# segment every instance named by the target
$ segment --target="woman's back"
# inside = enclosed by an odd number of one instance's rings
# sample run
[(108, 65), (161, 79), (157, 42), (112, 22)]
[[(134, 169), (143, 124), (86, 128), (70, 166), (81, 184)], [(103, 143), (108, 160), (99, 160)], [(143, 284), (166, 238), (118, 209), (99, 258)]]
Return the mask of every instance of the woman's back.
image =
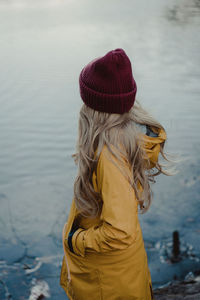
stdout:
[[(74, 293), (78, 299), (89, 299), (90, 295), (94, 295), (95, 299), (152, 299), (152, 284), (141, 228), (138, 217), (138, 209), (134, 191), (128, 182), (115, 165), (109, 159), (109, 153), (108, 148), (104, 146), (98, 161), (97, 172), (93, 171), (93, 184), (96, 191), (100, 192), (104, 200), (103, 210), (99, 217), (91, 218), (84, 217), (80, 215), (75, 205), (73, 198), (72, 209), (69, 216), (70, 221), (64, 234), (64, 238), (69, 234), (70, 230), (76, 230), (76, 234), (73, 238), (71, 251), (65, 239), (64, 249), (68, 258), (74, 286)], [(159, 144), (161, 138), (156, 138), (159, 136), (164, 136), (164, 132), (160, 130), (156, 137), (142, 135), (149, 151), (151, 145), (155, 152), (150, 157), (158, 157), (157, 148), (154, 146)], [(61, 276), (61, 284), (70, 297), (68, 285), (66, 285), (67, 279), (66, 263), (63, 261)], [(88, 231), (83, 240), (80, 232), (84, 233), (83, 229)], [(124, 161), (128, 172), (129, 167)], [(72, 248), (74, 252), (71, 257)]]
[[(63, 234), (65, 254), (70, 268), (72, 283), (72, 289), (67, 284), (67, 270), (65, 260), (63, 263), (61, 273), (61, 285), (65, 290), (70, 299), (108, 299), (112, 300), (119, 299), (151, 299), (151, 293), (152, 285), (150, 273), (148, 268), (147, 257), (145, 249), (140, 225), (137, 212), (137, 203), (134, 191), (128, 182), (113, 163), (109, 161), (107, 157), (108, 151), (105, 146), (102, 151), (97, 169), (97, 175), (93, 174), (93, 180), (94, 188), (103, 195), (104, 202), (100, 216), (93, 219), (85, 217), (79, 215), (73, 198), (71, 213), (68, 218), (70, 221), (67, 225), (66, 231)], [(72, 246), (71, 250), (65, 238), (69, 235), (70, 229), (75, 230), (75, 234), (72, 239)], [(87, 230), (86, 236), (81, 235)]]
[[(151, 165), (153, 168), (153, 162), (158, 160), (159, 150), (158, 146), (156, 149), (155, 145), (158, 145), (166, 139), (166, 134), (163, 130), (159, 130), (159, 133), (156, 133), (151, 130), (151, 128), (144, 125), (137, 124), (138, 128), (142, 135), (142, 139), (145, 143), (146, 151), (150, 160)], [(93, 225), (98, 223), (100, 218), (99, 216), (92, 218), (88, 218), (81, 215), (77, 209), (76, 214), (76, 219), (74, 223), (75, 223), (76, 228), (79, 227), (83, 227), (81, 228), (87, 229)], [(93, 171), (92, 179), (93, 185), (96, 191), (99, 192), (99, 190), (97, 180), (97, 173), (99, 173), (98, 169), (99, 163), (97, 167), (97, 172)], [(107, 149), (106, 145), (104, 145), (103, 150), (101, 154), (101, 158), (102, 160), (102, 156), (109, 155), (108, 149)], [(159, 137), (162, 139), (155, 139), (155, 137)], [(148, 150), (150, 149), (151, 151), (151, 156), (149, 151)], [(106, 165), (107, 161), (107, 160), (104, 159)], [(127, 159), (123, 161), (126, 163)], [(112, 177), (110, 173), (110, 177), (112, 180)], [(155, 156), (154, 160), (151, 159)], [(111, 157), (115, 159), (113, 156)], [(152, 145), (153, 142), (153, 147)]]

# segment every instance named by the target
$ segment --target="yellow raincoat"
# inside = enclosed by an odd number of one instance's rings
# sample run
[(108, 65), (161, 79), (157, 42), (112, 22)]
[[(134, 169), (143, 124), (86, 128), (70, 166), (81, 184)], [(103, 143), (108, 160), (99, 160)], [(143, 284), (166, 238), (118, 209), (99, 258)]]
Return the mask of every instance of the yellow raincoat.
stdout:
[[(138, 217), (138, 205), (134, 190), (119, 170), (107, 157), (108, 148), (105, 145), (99, 157), (97, 168), (97, 173), (93, 172), (93, 184), (96, 191), (100, 192), (103, 200), (102, 212), (99, 218), (90, 219), (79, 216), (78, 227), (72, 236), (71, 243), (69, 247), (68, 236), (73, 224), (78, 217), (78, 212), (73, 198), (67, 222), (64, 224), (62, 237), (64, 253), (60, 276), (60, 284), (63, 288), (70, 299), (77, 300), (149, 300), (153, 299), (152, 283), (141, 229)], [(160, 151), (160, 145), (166, 138), (166, 134), (164, 130), (154, 127), (153, 130), (158, 134), (157, 138), (143, 134), (145, 151), (151, 163), (150, 168), (154, 167)], [(129, 169), (128, 163), (126, 163), (127, 169)], [(113, 160), (117, 159), (112, 156)]]

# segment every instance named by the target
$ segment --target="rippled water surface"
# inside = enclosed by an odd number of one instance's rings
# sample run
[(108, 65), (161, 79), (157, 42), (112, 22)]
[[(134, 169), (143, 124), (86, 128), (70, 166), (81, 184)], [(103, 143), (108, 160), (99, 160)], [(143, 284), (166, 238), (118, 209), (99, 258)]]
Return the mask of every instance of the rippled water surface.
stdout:
[[(123, 48), (131, 59), (133, 72), (138, 86), (137, 98), (163, 125), (167, 132), (166, 151), (180, 154), (185, 160), (179, 167), (180, 173), (172, 177), (161, 175), (153, 187), (154, 195), (153, 203), (148, 213), (140, 217), (154, 287), (170, 280), (175, 276), (180, 277), (200, 266), (199, 262), (189, 256), (181, 263), (171, 265), (163, 259), (163, 249), (158, 243), (170, 244), (173, 230), (178, 230), (183, 244), (188, 243), (193, 250), (195, 258), (199, 256), (200, 244), (200, 190), (200, 159), (199, 155), (200, 143), (200, 106), (199, 102), (200, 48), (199, 28), (200, 20), (200, 1), (157, 0), (149, 1), (107, 1), (95, 2), (91, 0), (75, 1), (44, 0), (40, 1), (6, 1), (0, 0), (0, 146), (0, 280), (0, 299), (11, 294), (15, 300), (30, 296), (33, 277), (45, 279), (51, 287), (55, 288), (50, 289), (51, 299), (66, 298), (58, 283), (62, 254), (61, 231), (69, 213), (73, 192), (73, 184), (77, 171), (71, 155), (74, 153), (78, 126), (78, 116), (82, 101), (79, 94), (78, 77), (81, 70), (89, 61), (115, 48)], [(33, 271), (25, 273), (26, 267)], [(38, 265), (37, 256), (42, 262)]]

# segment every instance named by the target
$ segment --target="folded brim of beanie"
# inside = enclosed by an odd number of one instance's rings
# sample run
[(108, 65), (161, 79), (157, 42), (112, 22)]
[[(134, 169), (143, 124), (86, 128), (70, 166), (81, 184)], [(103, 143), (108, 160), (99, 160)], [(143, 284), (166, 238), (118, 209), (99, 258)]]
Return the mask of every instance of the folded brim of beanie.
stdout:
[(95, 110), (103, 112), (112, 113), (122, 114), (129, 111), (133, 105), (134, 103), (137, 90), (137, 86), (135, 81), (133, 77), (134, 85), (134, 89), (131, 91), (127, 93), (115, 94), (108, 94), (99, 92), (92, 89), (85, 85), (85, 84), (82, 79), (82, 74), (84, 70), (84, 69), (80, 72), (79, 80), (80, 94), (83, 101), (86, 105)]

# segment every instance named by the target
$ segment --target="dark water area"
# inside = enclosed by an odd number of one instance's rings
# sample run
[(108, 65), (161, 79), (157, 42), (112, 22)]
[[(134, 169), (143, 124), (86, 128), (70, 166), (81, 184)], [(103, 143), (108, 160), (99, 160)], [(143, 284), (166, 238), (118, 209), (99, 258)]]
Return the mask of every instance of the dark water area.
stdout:
[[(133, 72), (138, 87), (137, 98), (159, 121), (165, 127), (168, 137), (165, 148), (166, 152), (178, 154), (185, 160), (177, 166), (179, 173), (171, 177), (160, 175), (153, 186), (154, 198), (149, 211), (144, 215), (139, 216), (143, 233), (154, 288), (167, 283), (175, 278), (183, 278), (190, 272), (200, 268), (200, 138), (200, 106), (199, 102), (200, 48), (199, 26), (200, 22), (200, 1), (173, 0), (165, 1), (158, 0), (148, 1), (141, 0), (123, 2), (118, 0), (95, 2), (91, 0), (75, 1), (70, 0), (14, 1), (0, 0), (0, 149), (0, 299), (37, 299), (36, 294), (41, 294), (50, 299), (66, 299), (66, 295), (59, 285), (59, 277), (63, 254), (61, 234), (63, 226), (67, 219), (73, 194), (73, 185), (77, 171), (71, 155), (74, 153), (78, 127), (78, 116), (82, 101), (79, 94), (78, 77), (81, 70), (90, 60), (116, 48), (124, 48), (131, 60)], [(169, 257), (172, 249), (172, 234), (174, 230), (179, 230), (182, 260), (174, 264), (170, 263)]]

